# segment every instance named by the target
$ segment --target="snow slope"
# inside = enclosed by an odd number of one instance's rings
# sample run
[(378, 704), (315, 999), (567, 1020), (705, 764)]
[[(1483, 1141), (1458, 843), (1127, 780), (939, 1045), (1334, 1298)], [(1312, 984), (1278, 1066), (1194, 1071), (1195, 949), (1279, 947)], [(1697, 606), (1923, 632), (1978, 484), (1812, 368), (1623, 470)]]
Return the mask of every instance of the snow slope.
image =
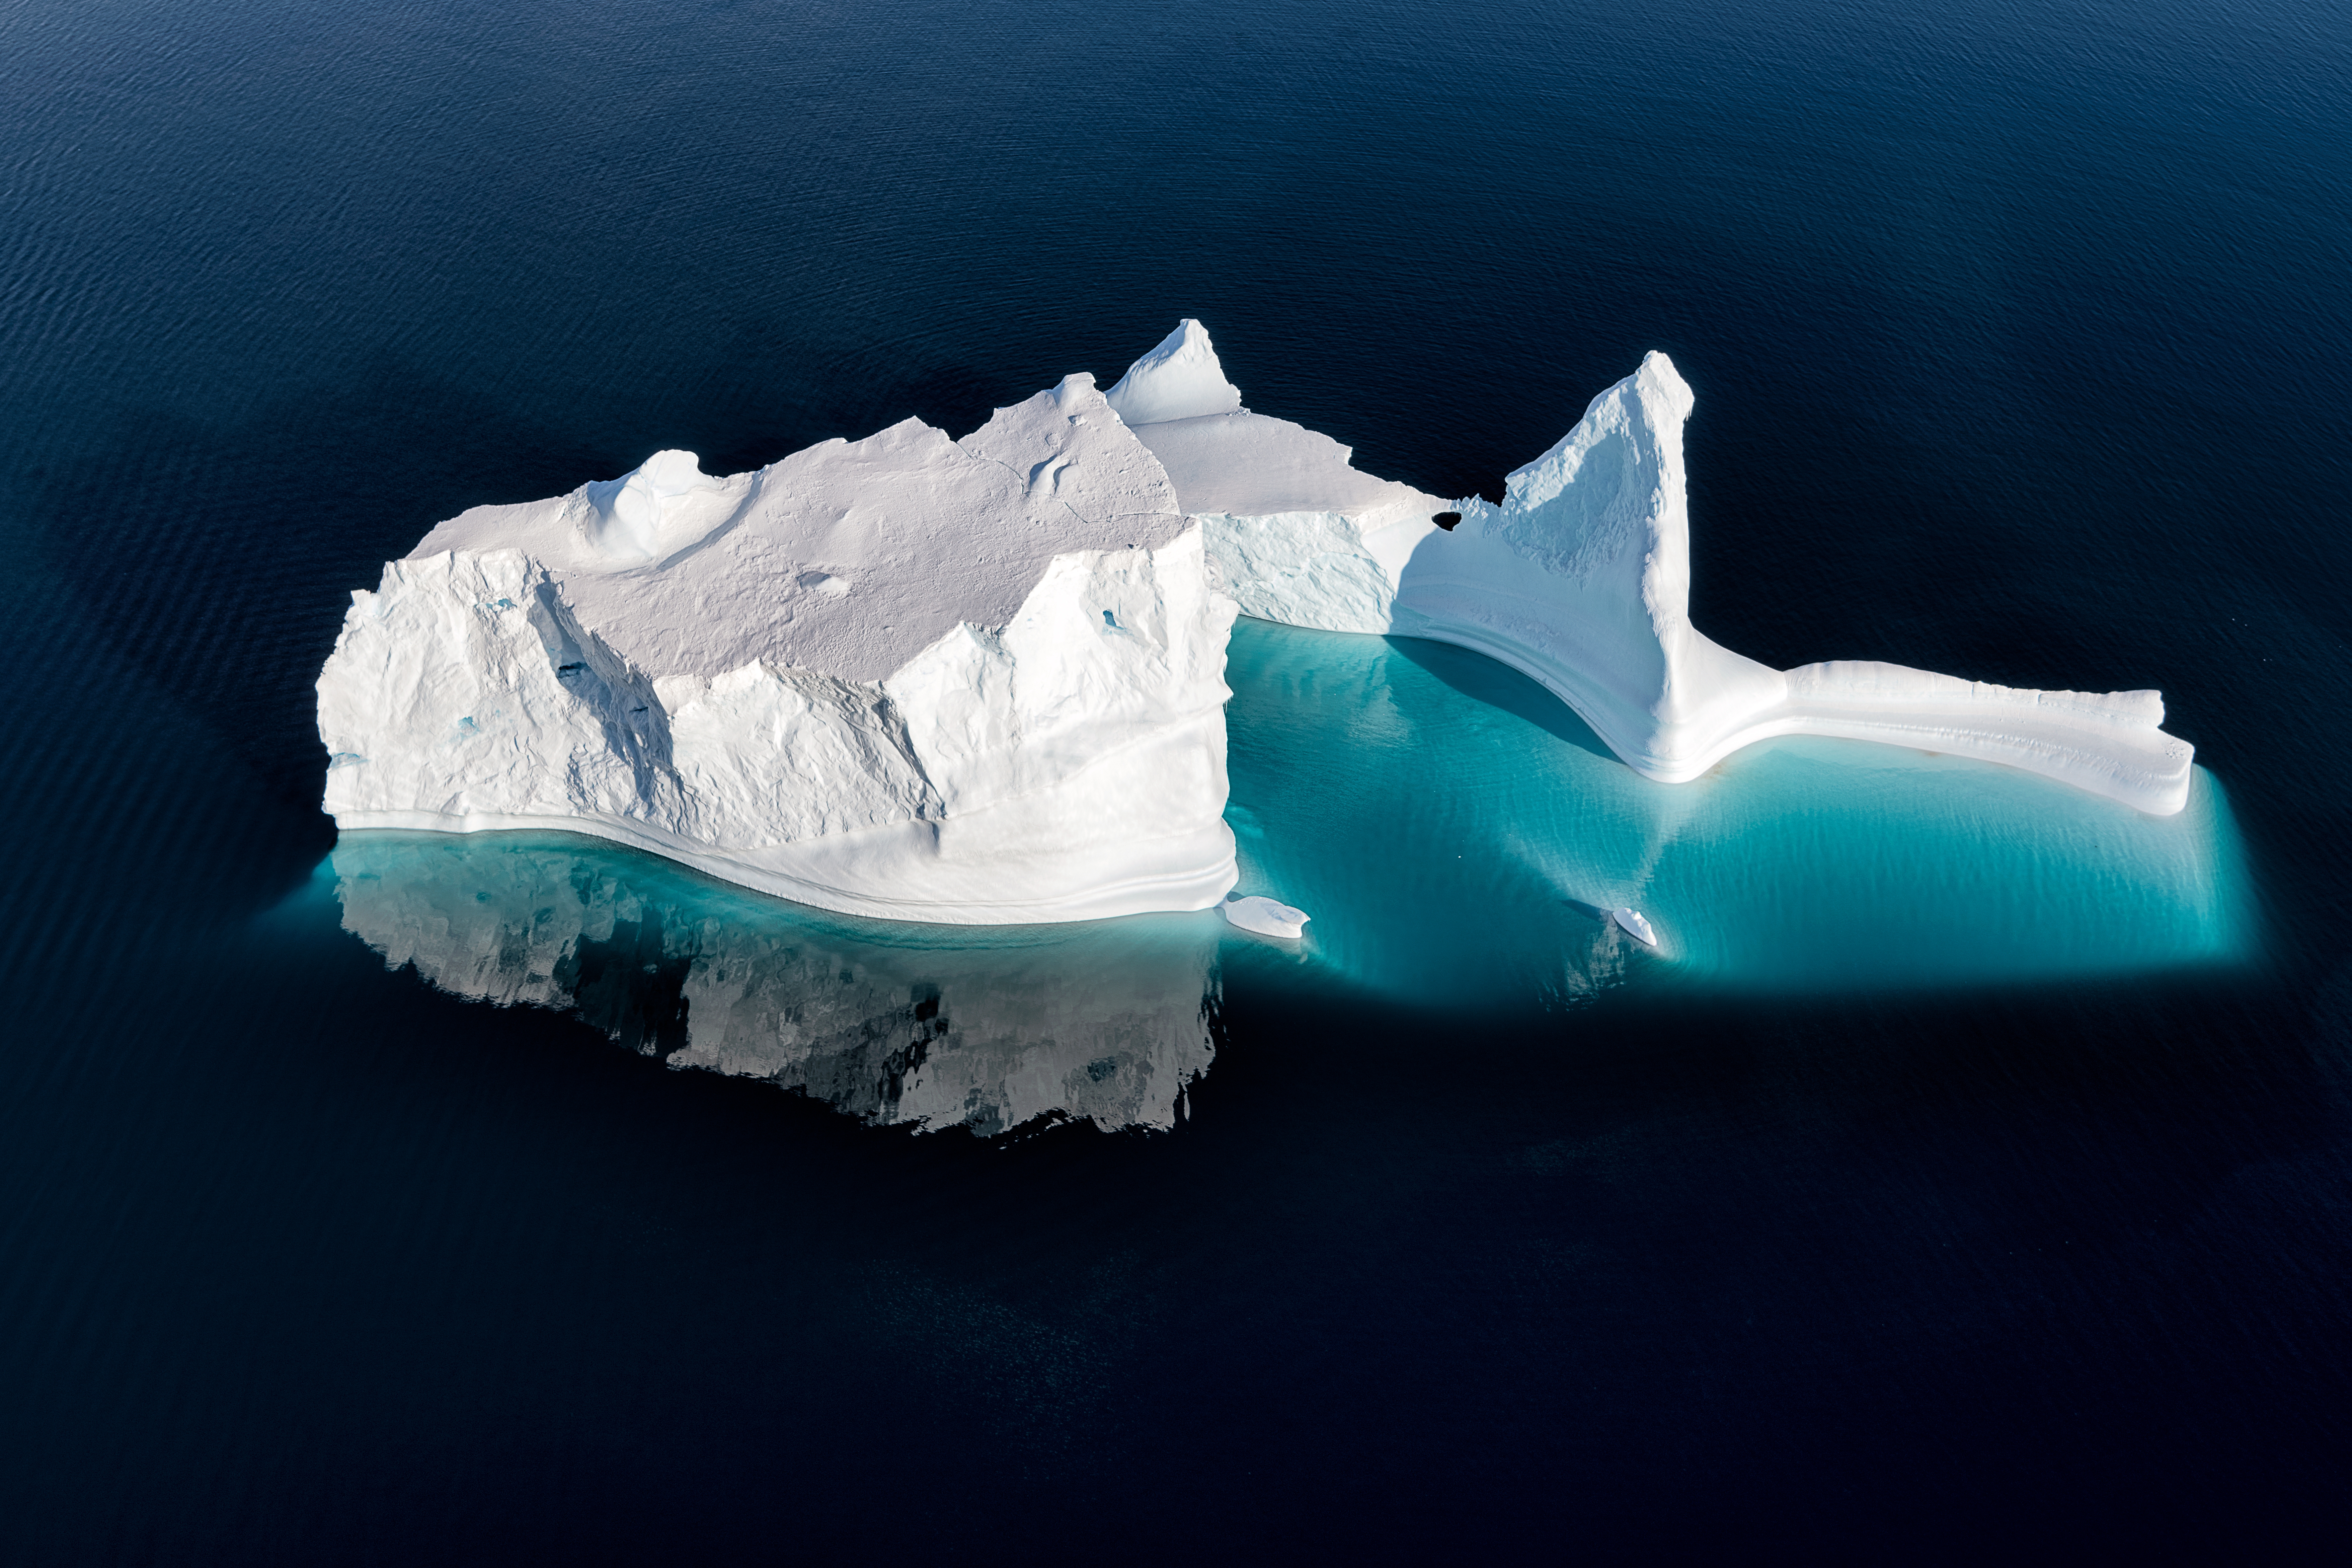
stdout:
[[(2095, 694), (2011, 688), (1871, 661), (1823, 663), (1780, 672), (1713, 643), (1688, 619), (1689, 528), (1681, 434), (1694, 397), (1666, 356), (1653, 351), (1635, 373), (1594, 399), (1579, 424), (1541, 457), (1509, 476), (1501, 507), (1475, 497), (1451, 503), (1355, 471), (1348, 448), (1297, 425), (1244, 411), (1199, 323), (1189, 320), (1120, 382), (1130, 407), (1169, 414), (1135, 431), (1160, 458), (1244, 614), (1318, 629), (1421, 636), (1472, 647), (1528, 674), (1567, 702), (1624, 761), (1648, 778), (1690, 780), (1732, 751), (1775, 736), (1810, 734), (1881, 742), (2020, 766), (2157, 814), (2177, 813), (2187, 801), (2193, 747), (2162, 732), (2162, 697), (2154, 691)], [(1450, 531), (1434, 519), (1459, 514)]]
[(354, 601), (319, 683), (320, 732), (331, 756), (324, 805), (341, 829), (572, 829), (666, 854), (740, 884), (845, 913), (950, 924), (1068, 920), (1213, 904), (1235, 880), (1225, 805), (1223, 656), (1234, 606), (1213, 586), (1199, 528), (1181, 516), (1165, 473), (1083, 374), (996, 415), (960, 442), (913, 419), (858, 442), (828, 441), (753, 473), (713, 479), (685, 452), (661, 452), (630, 475), (536, 504), (478, 507), (441, 525)]

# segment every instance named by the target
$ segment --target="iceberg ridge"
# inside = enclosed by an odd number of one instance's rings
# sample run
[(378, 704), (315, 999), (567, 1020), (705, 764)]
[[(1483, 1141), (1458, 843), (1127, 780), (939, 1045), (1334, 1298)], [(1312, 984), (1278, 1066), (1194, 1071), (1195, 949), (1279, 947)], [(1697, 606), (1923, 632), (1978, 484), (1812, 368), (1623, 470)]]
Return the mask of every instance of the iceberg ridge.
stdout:
[[(2162, 698), (2154, 691), (2096, 694), (2012, 688), (1871, 661), (1837, 661), (1780, 672), (1714, 643), (1689, 622), (1689, 525), (1682, 435), (1695, 396), (1665, 354), (1652, 351), (1633, 374), (1594, 398), (1578, 424), (1546, 454), (1509, 475), (1500, 507), (1475, 497), (1448, 502), (1356, 471), (1349, 448), (1292, 423), (1244, 411), (1129, 423), (1161, 460), (1243, 614), (1314, 629), (1417, 636), (1469, 646), (1531, 675), (1575, 710), (1624, 762), (1664, 783), (1692, 780), (1732, 751), (1777, 736), (1812, 735), (1877, 742), (2018, 766), (2158, 815), (2180, 811), (2188, 798), (2194, 747), (2162, 731)], [(1178, 335), (1199, 364), (1215, 364), (1205, 333), (1189, 319)], [(1178, 340), (1171, 337), (1129, 374), (1150, 378)]]

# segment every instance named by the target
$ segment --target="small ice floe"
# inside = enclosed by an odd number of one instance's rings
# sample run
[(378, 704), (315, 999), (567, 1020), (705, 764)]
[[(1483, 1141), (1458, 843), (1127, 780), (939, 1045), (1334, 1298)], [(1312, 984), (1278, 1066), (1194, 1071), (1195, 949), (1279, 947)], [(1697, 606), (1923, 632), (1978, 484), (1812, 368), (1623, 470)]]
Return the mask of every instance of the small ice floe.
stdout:
[(1618, 926), (1645, 945), (1654, 948), (1658, 946), (1658, 940), (1651, 925), (1642, 914), (1630, 907), (1618, 907), (1611, 912), (1611, 916)]
[(1261, 935), (1287, 939), (1298, 939), (1310, 917), (1305, 912), (1266, 897), (1254, 895), (1229, 899), (1220, 906), (1226, 921), (1237, 928)]

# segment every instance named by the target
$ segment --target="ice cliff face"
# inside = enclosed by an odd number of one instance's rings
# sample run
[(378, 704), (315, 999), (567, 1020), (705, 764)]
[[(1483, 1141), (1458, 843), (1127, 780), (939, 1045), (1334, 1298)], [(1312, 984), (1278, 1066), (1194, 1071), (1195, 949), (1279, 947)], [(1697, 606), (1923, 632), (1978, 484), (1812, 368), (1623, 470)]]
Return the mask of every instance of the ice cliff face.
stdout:
[(1136, 430), (1162, 462), (1244, 614), (1307, 627), (1428, 637), (1474, 648), (1528, 674), (1567, 702), (1630, 767), (1662, 782), (1692, 779), (1733, 750), (1778, 735), (1810, 734), (1876, 741), (2017, 765), (2160, 815), (2179, 811), (2187, 799), (2193, 748), (2161, 731), (2163, 703), (2154, 691), (2098, 694), (2015, 689), (1874, 662), (1833, 662), (1780, 672), (1717, 645), (1689, 622), (1689, 524), (1681, 434), (1695, 398), (1666, 356), (1652, 352), (1635, 373), (1595, 398), (1576, 427), (1542, 456), (1509, 476), (1501, 507), (1475, 497), (1449, 503), (1354, 471), (1348, 448), (1294, 424), (1243, 411), (1203, 332), (1190, 320), (1120, 382), (1138, 411), (1174, 410)]
[(1226, 381), (1206, 331), (1188, 318), (1171, 337), (1133, 365), (1108, 397), (1163, 465), (1186, 510), (1202, 524), (1207, 544), (1243, 613), (1260, 619), (1324, 629), (1379, 632), (1391, 630), (1398, 578), (1412, 550), (1445, 504), (1413, 489), (1355, 471), (1349, 448), (1324, 434), (1242, 408), (1240, 392)]
[(629, 476), (541, 503), (478, 508), (442, 525), (354, 602), (319, 684), (320, 732), (331, 756), (324, 805), (342, 829), (565, 828), (648, 849), (745, 885), (845, 913), (950, 923), (1067, 920), (1213, 904), (1235, 881), (1225, 804), (1223, 656), (1234, 606), (1213, 586), (1199, 527), (1181, 516), (1167, 476), (1083, 375), (998, 414), (961, 443), (913, 420), (856, 443), (830, 441), (754, 473), (711, 479), (688, 453), (662, 452)]

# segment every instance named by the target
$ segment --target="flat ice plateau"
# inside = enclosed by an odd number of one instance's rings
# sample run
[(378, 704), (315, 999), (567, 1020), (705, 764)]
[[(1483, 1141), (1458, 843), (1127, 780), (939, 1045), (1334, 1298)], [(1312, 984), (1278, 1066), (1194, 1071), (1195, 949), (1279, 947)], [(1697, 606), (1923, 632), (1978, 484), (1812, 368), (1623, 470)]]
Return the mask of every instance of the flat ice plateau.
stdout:
[(630, 475), (539, 503), (477, 507), (438, 527), (354, 601), (318, 685), (320, 728), (331, 758), (323, 803), (341, 829), (570, 829), (658, 852), (740, 884), (840, 912), (950, 925), (1072, 920), (1213, 905), (1236, 880), (1226, 805), (1223, 659), (1235, 607), (1213, 586), (1198, 526), (1182, 517), (1165, 473), (1082, 374), (997, 414), (960, 442), (913, 419), (857, 442), (827, 441), (755, 472), (714, 479), (687, 452), (660, 452)]
[(1834, 661), (1780, 672), (1717, 645), (1689, 621), (1689, 528), (1682, 435), (1695, 397), (1664, 354), (1651, 352), (1635, 373), (1595, 397), (1577, 426), (1540, 457), (1509, 475), (1499, 507), (1475, 497), (1449, 502), (1355, 470), (1349, 447), (1298, 425), (1245, 410), (1199, 322), (1188, 319), (1107, 394), (1167, 471), (1244, 615), (1307, 628), (1425, 637), (1478, 650), (1532, 676), (1573, 708), (1629, 767), (1660, 782), (1689, 781), (1731, 752), (1775, 736), (1809, 735), (1865, 740), (2008, 764), (2165, 816), (2187, 802), (2194, 748), (2162, 731), (2163, 703), (2155, 690), (2099, 694), (2019, 689), (1872, 661)]

